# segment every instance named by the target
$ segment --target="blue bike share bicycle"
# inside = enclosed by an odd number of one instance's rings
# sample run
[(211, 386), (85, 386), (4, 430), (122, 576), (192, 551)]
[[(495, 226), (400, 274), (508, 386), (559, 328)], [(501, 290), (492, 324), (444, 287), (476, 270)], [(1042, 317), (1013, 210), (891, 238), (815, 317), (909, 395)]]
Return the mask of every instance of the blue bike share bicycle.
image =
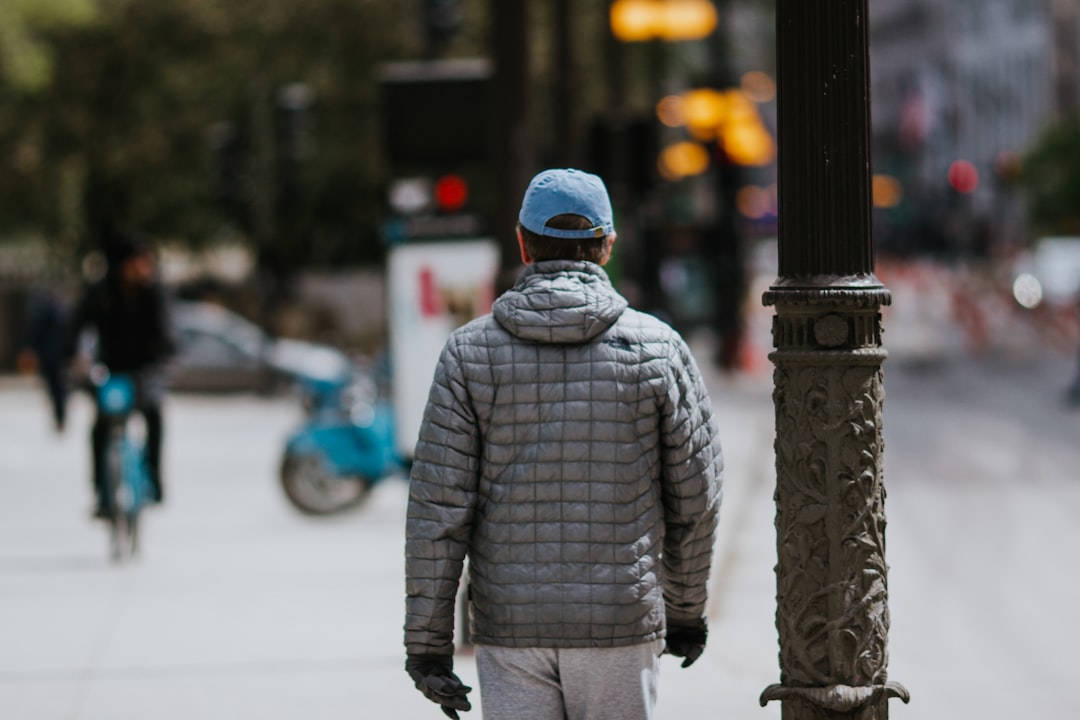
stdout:
[(142, 440), (137, 438), (130, 427), (130, 417), (135, 408), (136, 394), (133, 378), (121, 374), (111, 374), (102, 367), (96, 367), (90, 374), (99, 411), (108, 424), (108, 439), (102, 459), (102, 476), (104, 483), (103, 504), (110, 528), (110, 552), (114, 562), (135, 556), (138, 550), (139, 515), (142, 508), (149, 502), (151, 487)]
[(306, 418), (287, 438), (280, 467), (281, 484), (288, 500), (299, 510), (309, 515), (326, 515), (343, 511), (361, 503), (374, 485), (405, 467), (405, 461), (397, 455), (394, 445), (393, 413), (389, 401), (380, 395), (374, 373), (355, 369), (332, 378), (297, 377), (302, 392)]

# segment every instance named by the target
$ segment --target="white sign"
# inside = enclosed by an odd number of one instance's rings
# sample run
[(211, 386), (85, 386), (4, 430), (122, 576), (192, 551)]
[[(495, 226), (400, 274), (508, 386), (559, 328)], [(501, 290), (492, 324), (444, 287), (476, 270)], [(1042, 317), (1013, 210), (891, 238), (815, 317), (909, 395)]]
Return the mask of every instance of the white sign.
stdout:
[(391, 247), (388, 260), (389, 303), (390, 322), (389, 327), (393, 379), (392, 383), (398, 452), (407, 457), (412, 457), (438, 357), (452, 330), (491, 310), (499, 259), (498, 247), (490, 240), (465, 240), (452, 242), (415, 243)]

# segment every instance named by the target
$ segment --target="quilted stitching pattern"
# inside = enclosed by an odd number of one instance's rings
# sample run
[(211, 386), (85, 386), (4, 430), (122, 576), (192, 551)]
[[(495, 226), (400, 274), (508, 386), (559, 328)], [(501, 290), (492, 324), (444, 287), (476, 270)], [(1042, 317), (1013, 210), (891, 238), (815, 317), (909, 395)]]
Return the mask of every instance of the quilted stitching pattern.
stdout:
[(672, 329), (650, 316), (629, 309), (597, 265), (552, 260), (528, 267), (514, 289), (500, 298), (492, 313), (454, 332), (439, 361), (414, 458), (408, 515), (406, 644), (410, 652), (451, 653), (456, 590), (466, 552), (469, 556), (472, 630), (475, 642), (515, 647), (578, 647), (632, 645), (662, 636), (665, 617), (688, 621), (702, 616), (721, 488), (722, 458), (708, 395), (686, 344)]

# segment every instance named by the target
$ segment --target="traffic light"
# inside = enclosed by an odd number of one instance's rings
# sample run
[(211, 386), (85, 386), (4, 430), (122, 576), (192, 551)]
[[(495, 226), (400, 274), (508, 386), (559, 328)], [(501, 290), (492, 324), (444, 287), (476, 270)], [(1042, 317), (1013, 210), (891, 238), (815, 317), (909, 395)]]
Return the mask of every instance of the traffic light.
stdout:
[(490, 122), (489, 99), (491, 64), (483, 60), (445, 60), (393, 63), (382, 66), (379, 78), (384, 155), (387, 167), (388, 199), (391, 215), (383, 231), (389, 243), (418, 239), (476, 236), (483, 232), (490, 204), (489, 133)]
[(435, 182), (433, 194), (436, 206), (442, 213), (451, 213), (456, 212), (464, 208), (469, 198), (469, 184), (461, 175), (449, 174), (441, 177)]
[(445, 174), (434, 180), (426, 177), (419, 177), (396, 179), (390, 183), (388, 198), (392, 210), (399, 215), (414, 216), (425, 214), (438, 214), (447, 215), (459, 212), (467, 207), (471, 190), (469, 181), (463, 175), (453, 174)]
[(394, 178), (389, 184), (388, 199), (392, 216), (384, 225), (383, 232), (386, 242), (392, 245), (407, 241), (472, 237), (481, 236), (486, 223), (473, 198), (472, 182), (468, 176), (448, 172), (435, 178), (427, 177)]

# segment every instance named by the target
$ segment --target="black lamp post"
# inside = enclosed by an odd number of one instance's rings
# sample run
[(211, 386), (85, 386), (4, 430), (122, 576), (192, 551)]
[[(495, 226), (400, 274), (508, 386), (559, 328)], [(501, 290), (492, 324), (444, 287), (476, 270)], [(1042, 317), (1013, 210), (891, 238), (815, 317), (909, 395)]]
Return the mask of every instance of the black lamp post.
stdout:
[(889, 696), (909, 700), (904, 687), (887, 681), (887, 638), (889, 623), (886, 580), (882, 410), (883, 396), (881, 307), (891, 299), (872, 271), (868, 15), (867, 0), (777, 0), (779, 239), (779, 277), (763, 299), (777, 311), (773, 321), (776, 428), (777, 627), (779, 632), (781, 682), (765, 690), (760, 701), (781, 700), (784, 720), (884, 720)]

